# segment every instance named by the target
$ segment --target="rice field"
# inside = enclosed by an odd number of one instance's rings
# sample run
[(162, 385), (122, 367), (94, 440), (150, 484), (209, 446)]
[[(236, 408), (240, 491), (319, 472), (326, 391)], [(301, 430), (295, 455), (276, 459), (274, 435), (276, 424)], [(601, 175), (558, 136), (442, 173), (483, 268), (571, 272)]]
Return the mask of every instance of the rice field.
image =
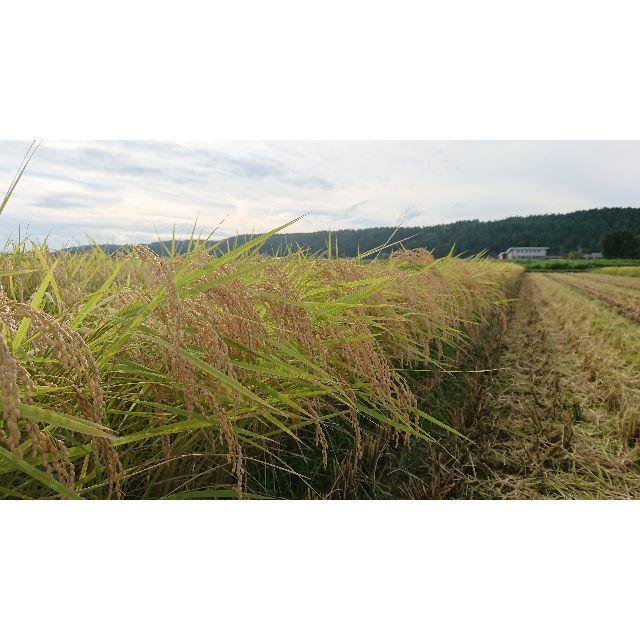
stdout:
[(390, 258), (372, 254), (350, 259), (294, 252), (282, 257), (266, 257), (257, 251), (267, 235), (235, 248), (193, 240), (189, 254), (177, 255), (170, 241), (161, 257), (140, 246), (109, 256), (96, 247), (85, 253), (54, 252), (23, 242), (0, 254), (0, 336), (2, 429), (0, 433), (0, 495), (7, 498), (187, 499), (191, 498), (308, 499), (359, 498), (640, 498), (638, 443), (640, 436), (640, 287), (636, 278), (602, 273), (527, 273), (518, 265), (485, 259), (433, 258), (428, 251), (396, 249)]
[(541, 272), (546, 272), (550, 271), (555, 272), (591, 272), (616, 273), (620, 275), (632, 275), (637, 274), (640, 267), (640, 260), (636, 258), (625, 259), (617, 258), (577, 259), (567, 258), (550, 258), (546, 259), (519, 259), (514, 262), (521, 265), (528, 271)]
[(390, 258), (371, 253), (352, 260), (293, 251), (284, 257), (266, 257), (257, 251), (267, 235), (235, 248), (193, 240), (188, 254), (179, 256), (170, 241), (161, 257), (140, 246), (108, 256), (97, 247), (85, 253), (55, 252), (23, 242), (0, 254), (0, 401), (3, 413), (0, 453), (0, 495), (6, 498), (188, 499), (193, 498), (305, 499), (368, 498), (640, 498), (638, 451), (640, 430), (640, 287), (637, 278), (608, 273), (527, 273), (518, 265), (485, 259), (433, 258), (428, 251), (396, 249)]
[(617, 276), (640, 277), (640, 266), (619, 266), (617, 267), (604, 267), (599, 269), (597, 273), (601, 273), (609, 275)]
[[(98, 245), (87, 251), (53, 251), (23, 239), (6, 246), (0, 256), (0, 497), (23, 499), (158, 499), (619, 498), (640, 497), (640, 285), (633, 267), (619, 266), (579, 273), (526, 271), (518, 264), (481, 258), (435, 258), (425, 249), (404, 250), (399, 242), (346, 260), (329, 249), (322, 256), (295, 249), (279, 257), (261, 255), (260, 246), (288, 224), (239, 246), (191, 238), (187, 253), (178, 253), (175, 238), (165, 244), (160, 256), (141, 245), (106, 254)], [(0, 206), (1, 214), (28, 161), (28, 157)]]
[(239, 248), (212, 247), (195, 241), (188, 255), (175, 255), (170, 244), (162, 258), (141, 247), (109, 257), (98, 249), (80, 255), (18, 245), (0, 256), (0, 338), (3, 423), (0, 454), (0, 493), (14, 498), (168, 498), (223, 497), (270, 498), (409, 497), (416, 457), (420, 465), (449, 426), (430, 413), (430, 391), (468, 348), (482, 326), (507, 312), (509, 292), (521, 275), (521, 268), (485, 260), (434, 259), (427, 251), (397, 251), (389, 260), (366, 255), (357, 260), (330, 259), (294, 253), (282, 258), (266, 258), (256, 251), (269, 234)]

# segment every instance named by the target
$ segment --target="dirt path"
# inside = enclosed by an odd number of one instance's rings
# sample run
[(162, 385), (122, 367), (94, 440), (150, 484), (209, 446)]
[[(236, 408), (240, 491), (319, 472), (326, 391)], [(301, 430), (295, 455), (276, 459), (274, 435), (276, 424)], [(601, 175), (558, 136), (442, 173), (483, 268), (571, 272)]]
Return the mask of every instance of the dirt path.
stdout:
[(499, 373), (486, 390), (487, 406), (475, 429), (474, 475), (467, 487), (468, 497), (519, 498), (640, 498), (640, 466), (638, 462), (640, 420), (640, 326), (607, 305), (607, 301), (590, 297), (594, 289), (543, 274), (527, 274), (523, 282), (520, 301), (505, 337)]

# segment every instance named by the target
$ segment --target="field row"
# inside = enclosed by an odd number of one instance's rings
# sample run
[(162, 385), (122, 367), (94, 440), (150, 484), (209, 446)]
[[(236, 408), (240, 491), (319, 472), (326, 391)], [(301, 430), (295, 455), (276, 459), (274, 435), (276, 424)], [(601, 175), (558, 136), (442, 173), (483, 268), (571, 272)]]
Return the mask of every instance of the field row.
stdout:
[(640, 498), (640, 477), (637, 460), (640, 423), (640, 332), (636, 324), (601, 302), (585, 296), (586, 288), (575, 286), (574, 278), (527, 274), (525, 278), (518, 307), (505, 336), (499, 374), (486, 390), (488, 409), (472, 436), (477, 443), (475, 476), (469, 478), (468, 492), (471, 497), (556, 498)]
[(160, 258), (143, 249), (110, 257), (98, 251), (75, 255), (17, 251), (0, 258), (0, 340), (2, 424), (0, 455), (0, 492), (8, 497), (248, 498), (640, 497), (637, 456), (640, 433), (640, 286), (635, 278), (601, 274), (525, 274), (519, 266), (487, 260), (434, 259), (426, 250), (399, 251), (389, 260), (318, 259), (301, 253), (270, 259), (255, 252), (259, 241), (215, 255), (195, 245), (188, 255)]
[(604, 267), (598, 270), (598, 272), (603, 274), (617, 276), (640, 277), (640, 266), (612, 266), (608, 267)]
[(611, 276), (600, 276), (589, 274), (556, 274), (547, 276), (591, 298), (596, 299), (613, 308), (628, 318), (636, 322), (640, 321), (640, 289), (636, 288), (635, 280), (628, 278), (631, 282), (623, 282)]
[(390, 260), (323, 260), (296, 253), (285, 258), (267, 258), (256, 253), (259, 240), (215, 256), (195, 246), (191, 254), (160, 259), (143, 249), (111, 258), (97, 251), (76, 255), (18, 251), (2, 256), (0, 304), (4, 423), (0, 453), (0, 491), (11, 497), (292, 497), (420, 497), (428, 491), (429, 478), (415, 486), (415, 470), (429, 457), (435, 434), (447, 428), (427, 412), (431, 395), (485, 323), (504, 313), (507, 296), (522, 272), (520, 267), (483, 260), (433, 259), (426, 250), (399, 252)]

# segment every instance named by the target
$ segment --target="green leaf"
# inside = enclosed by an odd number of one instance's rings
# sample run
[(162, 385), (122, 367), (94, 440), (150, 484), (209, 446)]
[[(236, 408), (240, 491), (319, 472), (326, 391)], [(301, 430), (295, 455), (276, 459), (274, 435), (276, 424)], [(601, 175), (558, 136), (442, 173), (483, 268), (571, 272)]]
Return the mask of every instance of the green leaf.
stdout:
[[(32, 309), (38, 309), (41, 307), (45, 293), (53, 277), (54, 269), (57, 263), (54, 263), (50, 268), (40, 283), (39, 287), (34, 295), (30, 305)], [(30, 318), (23, 318), (14, 336), (12, 343), (12, 349), (14, 353), (18, 350), (27, 334), (28, 329), (31, 323)]]
[(55, 479), (35, 467), (25, 460), (21, 459), (13, 453), (3, 447), (0, 447), (0, 460), (7, 463), (17, 470), (25, 473), (37, 481), (48, 487), (63, 497), (70, 499), (83, 499), (82, 497)]
[[(34, 404), (19, 403), (18, 407), (20, 415), (35, 421), (43, 422), (52, 426), (92, 436), (100, 437), (108, 439), (113, 439), (116, 437), (104, 427), (94, 422), (78, 417), (60, 413)], [(2, 403), (0, 400), (0, 411), (4, 411)]]

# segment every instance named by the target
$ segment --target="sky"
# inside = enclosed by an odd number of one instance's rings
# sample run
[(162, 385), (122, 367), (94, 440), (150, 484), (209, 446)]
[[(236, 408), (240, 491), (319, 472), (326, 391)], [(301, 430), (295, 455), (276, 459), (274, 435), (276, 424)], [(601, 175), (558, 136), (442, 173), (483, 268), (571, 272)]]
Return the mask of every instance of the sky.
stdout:
[[(43, 141), (0, 219), (0, 242), (17, 238), (18, 232), (39, 242), (46, 236), (51, 247), (70, 246), (89, 242), (149, 242), (170, 236), (175, 225), (177, 235), (185, 237), (196, 223), (199, 234), (220, 238), (237, 233), (264, 232), (307, 213), (290, 231), (299, 231), (386, 226), (431, 225), (465, 219), (487, 220), (540, 213), (558, 213), (603, 206), (640, 206), (640, 142), (545, 142), (309, 141), (265, 142)], [(5, 192), (31, 141), (0, 141), (0, 191)]]

